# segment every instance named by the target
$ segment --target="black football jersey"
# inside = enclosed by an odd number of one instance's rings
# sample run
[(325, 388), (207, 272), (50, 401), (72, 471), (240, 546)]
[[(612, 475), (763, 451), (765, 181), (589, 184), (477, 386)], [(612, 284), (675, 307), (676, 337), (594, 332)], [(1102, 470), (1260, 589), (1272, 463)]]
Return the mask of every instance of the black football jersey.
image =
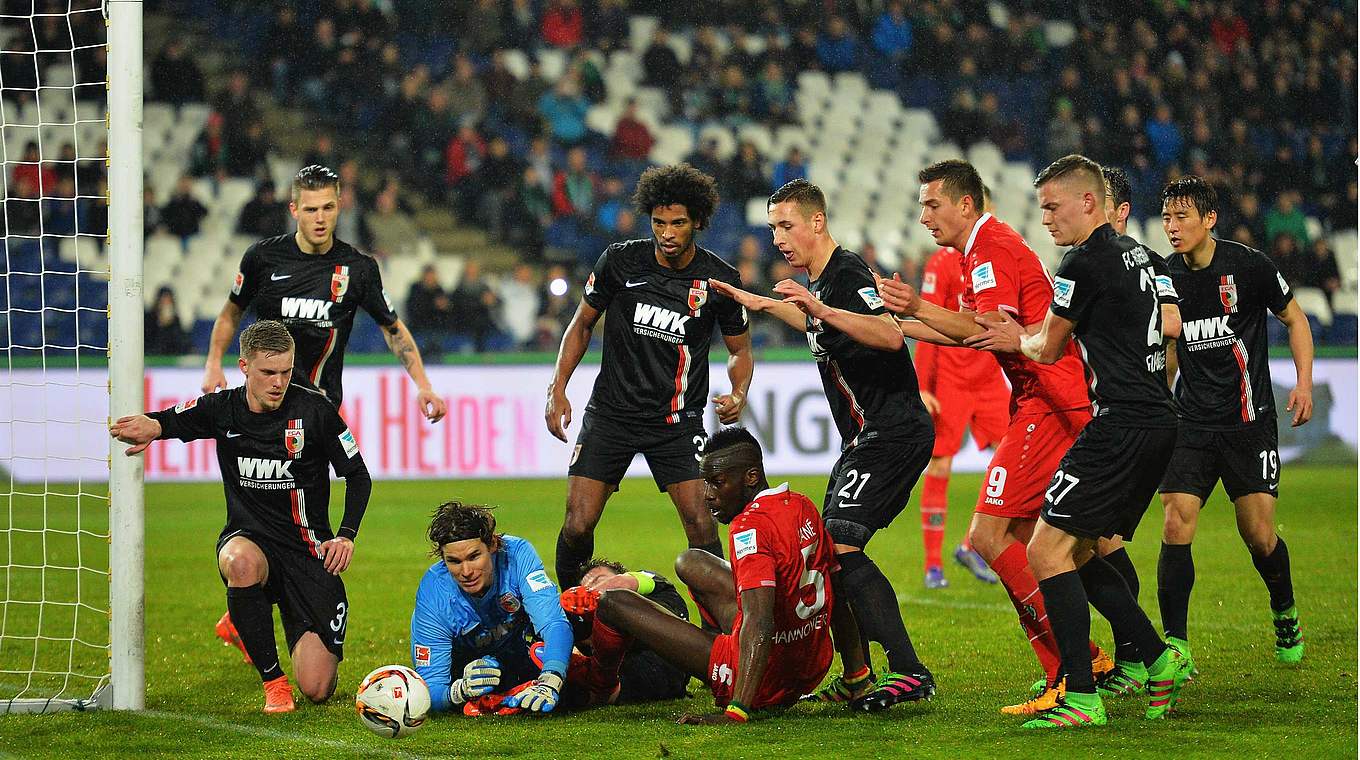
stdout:
[(605, 316), (601, 367), (587, 409), (600, 415), (669, 423), (702, 418), (709, 392), (709, 351), (715, 323), (724, 336), (740, 335), (749, 329), (745, 309), (729, 298), (710, 291), (708, 281), (711, 277), (741, 287), (737, 270), (706, 249), (697, 248), (695, 257), (684, 270), (664, 268), (656, 259), (654, 241), (647, 239), (612, 244), (601, 254), (585, 286), (584, 299), (592, 308), (609, 313)]
[[(805, 327), (810, 348), (819, 370), (832, 415), (846, 449), (874, 438), (928, 439), (934, 436), (933, 423), (921, 400), (914, 364), (906, 347), (894, 352), (882, 351), (861, 344), (820, 320), (808, 317)], [(812, 295), (829, 306), (856, 313), (878, 315), (887, 313), (869, 268), (858, 255), (837, 247), (817, 280), (807, 283)]]
[[(356, 442), (335, 408), (321, 393), (297, 384), (291, 384), (279, 409), (258, 414), (248, 409), (244, 386), (205, 395), (165, 410), (148, 414), (162, 425), (161, 439), (177, 438), (184, 441), (215, 438), (217, 458), (224, 485), (228, 517), (223, 536), (242, 530), (280, 547), (318, 556), (320, 545), (334, 537), (329, 518), (330, 485), (329, 468), (342, 478), (358, 470), (364, 464)], [(342, 524), (338, 535), (353, 539), (358, 531), (358, 514), (353, 525)]]
[(1183, 255), (1172, 255), (1167, 265), (1181, 299), (1182, 332), (1176, 343), (1179, 373), (1174, 390), (1182, 420), (1212, 429), (1230, 430), (1262, 419), (1274, 419), (1275, 405), (1268, 361), (1267, 310), (1279, 315), (1293, 298), (1290, 288), (1271, 259), (1262, 252), (1232, 241), (1218, 240), (1209, 266), (1191, 271)]
[(381, 327), (389, 327), (399, 319), (384, 289), (377, 261), (337, 239), (326, 254), (307, 254), (299, 249), (292, 234), (259, 240), (244, 252), (229, 298), (243, 309), (253, 304), (258, 318), (282, 321), (296, 342), (294, 367), (338, 406), (341, 402), (344, 354), (358, 308), (363, 308)]
[(1165, 378), (1166, 359), (1160, 305), (1169, 300), (1165, 288), (1168, 270), (1162, 257), (1130, 237), (1118, 234), (1108, 223), (1096, 229), (1087, 240), (1066, 252), (1054, 278), (1054, 298), (1050, 308), (1054, 314), (1076, 323), (1074, 337), (1084, 362), (1093, 414), (1115, 424), (1133, 427), (1175, 427), (1175, 408)]

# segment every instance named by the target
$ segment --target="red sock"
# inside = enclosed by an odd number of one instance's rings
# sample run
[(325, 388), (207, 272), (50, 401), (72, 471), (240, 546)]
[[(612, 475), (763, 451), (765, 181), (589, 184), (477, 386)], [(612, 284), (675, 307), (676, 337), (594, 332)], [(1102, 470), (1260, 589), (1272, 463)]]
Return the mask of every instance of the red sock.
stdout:
[(925, 568), (940, 567), (942, 563), (941, 555), (947, 514), (947, 492), (948, 478), (924, 475), (921, 494), (921, 511), (922, 529), (925, 554)]
[(1060, 667), (1061, 659), (1055, 638), (1048, 621), (1042, 596), (1039, 592), (1037, 582), (1028, 564), (1025, 546), (1017, 541), (1010, 544), (991, 564), (1009, 595), (1018, 615), (1020, 623), (1045, 672), (1050, 683), (1055, 679)]
[(590, 659), (590, 671), (586, 679), (586, 687), (593, 691), (607, 690), (617, 683), (622, 660), (633, 639), (605, 623), (597, 616), (593, 622), (591, 632), (592, 655)]

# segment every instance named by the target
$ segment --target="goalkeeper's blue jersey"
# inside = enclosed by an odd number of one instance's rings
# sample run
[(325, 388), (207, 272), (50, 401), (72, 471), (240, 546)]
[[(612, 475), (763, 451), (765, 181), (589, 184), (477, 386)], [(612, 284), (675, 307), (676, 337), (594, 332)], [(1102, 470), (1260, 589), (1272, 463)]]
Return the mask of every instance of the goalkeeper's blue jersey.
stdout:
[(494, 581), (480, 598), (469, 596), (456, 583), (442, 561), (434, 563), (424, 574), (417, 590), (411, 625), (412, 660), (416, 670), (429, 686), (434, 710), (450, 709), (449, 687), (469, 661), (510, 647), (525, 648), (536, 638), (543, 639), (543, 669), (565, 675), (573, 641), (571, 630), (560, 604), (558, 589), (546, 574), (542, 561), (529, 541), (505, 534), (501, 547), (494, 555)]

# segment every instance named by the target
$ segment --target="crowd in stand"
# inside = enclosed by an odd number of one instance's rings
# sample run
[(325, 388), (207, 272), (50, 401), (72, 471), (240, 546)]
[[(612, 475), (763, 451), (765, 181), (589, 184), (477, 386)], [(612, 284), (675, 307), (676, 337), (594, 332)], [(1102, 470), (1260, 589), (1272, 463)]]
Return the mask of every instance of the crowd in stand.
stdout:
[[(194, 152), (193, 175), (260, 177), (268, 138), (251, 94), (267, 90), (279, 102), (309, 109), (320, 132), (339, 136), (308, 159), (341, 164), (356, 155), (378, 181), (347, 208), (360, 242), (379, 255), (395, 255), (412, 228), (404, 194), (419, 193), (519, 250), (530, 267), (501, 278), (506, 283), (534, 283), (535, 298), (557, 264), (573, 287), (605, 241), (648, 234), (627, 200), (656, 137), (630, 102), (610, 135), (595, 134), (586, 124), (588, 109), (606, 98), (602, 54), (630, 46), (630, 14), (655, 14), (663, 20), (639, 54), (642, 84), (663, 89), (672, 120), (696, 129), (707, 122), (780, 124), (797, 119), (793, 97), (799, 70), (861, 71), (874, 86), (895, 88), (907, 103), (932, 107), (946, 137), (961, 147), (989, 139), (1009, 157), (1039, 162), (1076, 150), (1129, 171), (1136, 217), (1156, 216), (1161, 185), (1185, 172), (1210, 177), (1225, 200), (1219, 232), (1270, 252), (1293, 281), (1335, 291), (1340, 281), (1334, 256), (1305, 221), (1313, 216), (1326, 231), (1356, 226), (1355, 12), (1336, 0), (1082, 5), (1074, 19), (1070, 5), (1040, 0), (1006, 4), (1000, 18), (981, 0), (824, 4), (757, 0), (675, 5), (643, 0), (390, 0), (323, 0), (305, 17), (285, 3), (242, 44), (254, 66), (233, 72), (213, 99), (213, 115)], [(701, 141), (688, 160), (718, 178), (723, 197), (738, 206), (807, 171), (808, 156), (764, 156), (750, 143), (722, 161), (714, 144)], [(511, 345), (545, 345), (546, 322), (501, 314), (505, 301), (490, 284), (477, 298), (448, 295), (449, 313), (491, 315), (451, 320), (483, 347), (487, 329), (512, 336)], [(151, 96), (171, 103), (207, 99), (205, 84), (181, 42), (170, 42), (151, 67)], [(775, 282), (779, 263), (763, 239), (741, 242), (741, 263), (756, 282)], [(544, 49), (561, 50), (567, 62), (561, 78), (549, 82), (537, 56)], [(1076, 39), (1053, 42), (1051, 19), (1071, 21)], [(526, 52), (530, 70), (522, 79), (514, 74), (506, 50)], [(667, 37), (687, 35), (690, 57), (683, 66)]]

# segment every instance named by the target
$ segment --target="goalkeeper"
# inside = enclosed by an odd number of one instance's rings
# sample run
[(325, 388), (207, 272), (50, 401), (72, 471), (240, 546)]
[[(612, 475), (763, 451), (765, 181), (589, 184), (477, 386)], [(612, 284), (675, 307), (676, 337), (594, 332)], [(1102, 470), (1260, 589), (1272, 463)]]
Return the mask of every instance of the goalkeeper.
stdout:
[(495, 532), (496, 523), (488, 508), (449, 501), (436, 508), (427, 533), (437, 560), (425, 573), (417, 590), (410, 635), (414, 667), (430, 688), (433, 710), (452, 711), (488, 695), (516, 692), (499, 701), (502, 707), (548, 713), (558, 705), (573, 641), (571, 628), (559, 603), (557, 588), (547, 575), (537, 553), (528, 540)]

